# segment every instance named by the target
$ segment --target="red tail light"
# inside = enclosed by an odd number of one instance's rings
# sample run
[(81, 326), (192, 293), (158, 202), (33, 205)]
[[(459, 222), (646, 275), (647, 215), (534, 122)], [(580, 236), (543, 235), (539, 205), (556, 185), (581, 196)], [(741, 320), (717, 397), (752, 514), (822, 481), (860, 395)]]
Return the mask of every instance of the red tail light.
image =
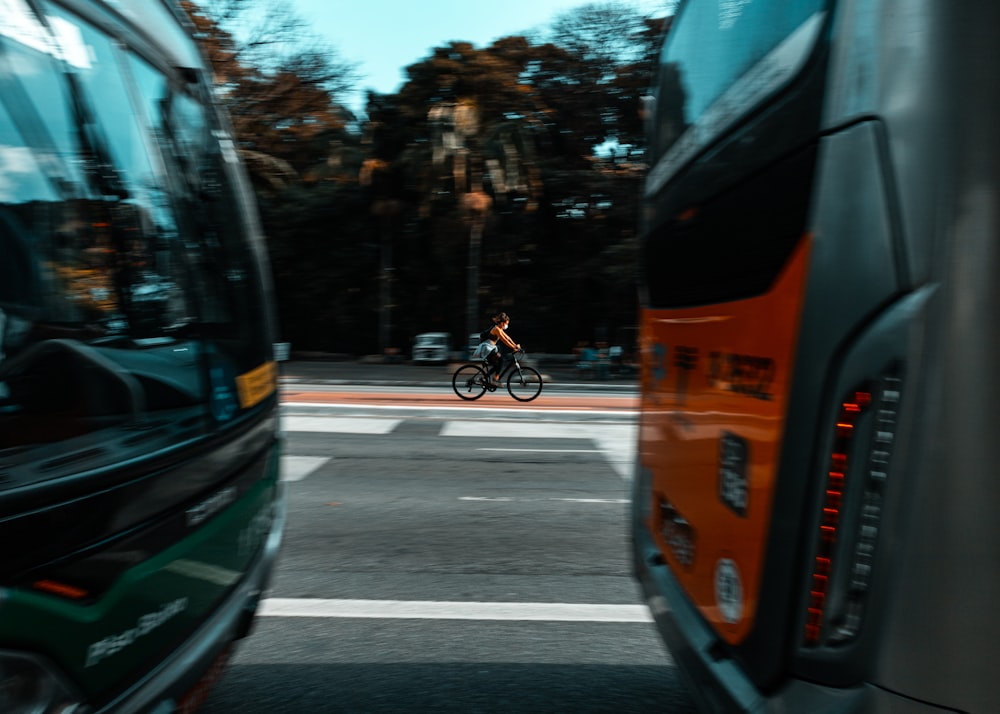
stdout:
[(834, 554), (841, 518), (851, 442), (856, 420), (871, 401), (871, 393), (860, 391), (855, 393), (852, 400), (844, 402), (837, 420), (833, 450), (831, 455), (823, 504), (819, 539), (814, 561), (805, 632), (805, 640), (808, 645), (816, 645), (819, 641), (825, 614)]
[[(901, 381), (894, 373), (879, 379), (872, 390), (866, 387), (854, 391), (842, 404), (836, 421), (822, 505), (819, 536), (814, 554), (803, 640), (807, 646), (840, 645), (855, 639), (860, 631), (871, 578), (882, 512), (884, 486), (888, 478), (890, 457), (895, 436)], [(851, 513), (844, 512), (847, 503), (853, 504)], [(847, 499), (849, 489), (856, 495)], [(835, 580), (839, 587), (831, 587)]]
[(33, 587), (37, 590), (64, 597), (69, 599), (78, 600), (86, 598), (90, 593), (86, 590), (63, 582), (46, 579), (34, 581)]

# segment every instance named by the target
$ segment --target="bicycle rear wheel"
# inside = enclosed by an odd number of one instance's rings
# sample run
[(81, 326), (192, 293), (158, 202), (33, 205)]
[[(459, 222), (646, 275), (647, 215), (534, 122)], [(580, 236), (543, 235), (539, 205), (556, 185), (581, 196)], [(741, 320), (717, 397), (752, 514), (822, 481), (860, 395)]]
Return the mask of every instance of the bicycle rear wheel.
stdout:
[(474, 400), (479, 398), (486, 392), (488, 383), (488, 375), (478, 366), (471, 364), (465, 364), (458, 368), (453, 376), (452, 383), (456, 395), (465, 400)]
[(507, 379), (507, 390), (515, 400), (525, 402), (533, 400), (541, 393), (543, 382), (540, 374), (535, 368), (522, 366), (511, 371)]

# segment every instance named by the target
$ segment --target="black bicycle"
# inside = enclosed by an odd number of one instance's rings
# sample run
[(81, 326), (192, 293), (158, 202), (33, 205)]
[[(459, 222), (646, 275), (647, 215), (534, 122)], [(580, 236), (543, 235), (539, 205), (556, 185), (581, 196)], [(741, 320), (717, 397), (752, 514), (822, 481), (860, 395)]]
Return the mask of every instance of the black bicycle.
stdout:
[(516, 401), (528, 402), (538, 397), (542, 390), (543, 382), (541, 374), (534, 368), (521, 365), (519, 358), (524, 356), (523, 350), (518, 350), (512, 354), (511, 364), (502, 372), (500, 382), (495, 382), (490, 378), (491, 366), (485, 358), (478, 363), (464, 364), (455, 371), (452, 381), (454, 391), (461, 399), (474, 400), (483, 396), (487, 391), (492, 392), (505, 381), (507, 390)]

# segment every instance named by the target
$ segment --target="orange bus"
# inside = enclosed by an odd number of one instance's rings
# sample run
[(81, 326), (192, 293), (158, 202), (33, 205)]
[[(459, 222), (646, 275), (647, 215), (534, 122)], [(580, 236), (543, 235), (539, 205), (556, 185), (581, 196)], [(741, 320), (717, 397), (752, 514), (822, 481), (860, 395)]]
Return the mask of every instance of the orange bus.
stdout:
[(651, 165), (645, 188), (642, 245), (642, 402), (632, 524), (636, 573), (660, 631), (701, 707), (709, 712), (1000, 712), (992, 670), (1000, 645), (991, 607), (1000, 588), (1000, 521), (992, 510), (1000, 495), (992, 445), (999, 424), (1000, 386), (992, 335), (1000, 313), (1000, 158), (996, 42), (1000, 4), (989, 0), (691, 0), (682, 3), (664, 40), (649, 116)]

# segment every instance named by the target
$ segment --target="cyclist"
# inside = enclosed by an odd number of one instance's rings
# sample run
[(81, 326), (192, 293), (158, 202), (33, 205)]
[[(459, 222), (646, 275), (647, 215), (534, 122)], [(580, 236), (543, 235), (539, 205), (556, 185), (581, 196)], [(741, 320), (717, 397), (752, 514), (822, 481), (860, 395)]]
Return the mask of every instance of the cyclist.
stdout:
[(498, 348), (498, 343), (511, 351), (521, 350), (521, 346), (508, 336), (506, 331), (510, 323), (510, 318), (505, 312), (501, 312), (492, 318), (493, 325), (481, 334), (482, 340), (491, 344), (486, 350), (484, 355), (491, 367), (492, 377), (495, 384), (499, 383), (501, 374), (509, 360), (509, 353)]

